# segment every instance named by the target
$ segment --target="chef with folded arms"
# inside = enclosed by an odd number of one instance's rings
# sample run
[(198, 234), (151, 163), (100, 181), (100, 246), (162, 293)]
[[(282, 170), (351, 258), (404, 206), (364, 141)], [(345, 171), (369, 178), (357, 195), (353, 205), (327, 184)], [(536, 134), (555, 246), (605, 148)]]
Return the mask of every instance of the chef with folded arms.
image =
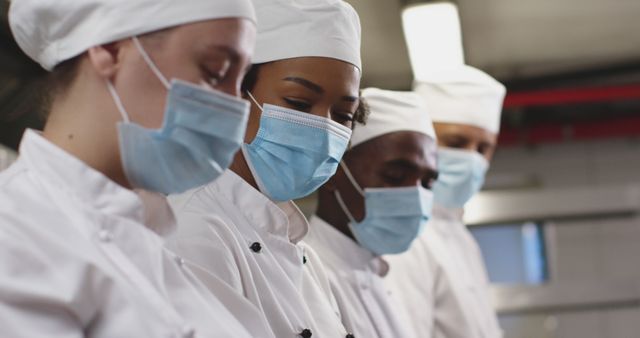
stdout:
[(403, 303), (419, 337), (448, 338), (500, 338), (502, 334), (489, 296), (489, 283), (485, 266), (479, 247), (463, 222), (463, 207), (481, 188), (496, 147), (503, 101), (506, 92), (504, 86), (482, 71), (466, 65), (462, 65), (432, 72), (416, 83), (414, 90), (425, 99), (433, 120), (438, 140), (438, 166), (439, 176), (433, 188), (435, 202), (432, 219), (424, 232), (406, 253), (387, 257), (391, 267), (389, 275), (386, 279), (394, 297)]
[(310, 219), (310, 233), (307, 237), (307, 243), (314, 248), (327, 267), (329, 278), (347, 327), (357, 337), (384, 338), (398, 338), (425, 337), (415, 334), (402, 309), (387, 293), (382, 279), (389, 273), (389, 266), (382, 255), (404, 252), (422, 231), (430, 216), (433, 199), (431, 188), (436, 176), (436, 137), (426, 105), (420, 96), (412, 92), (398, 92), (370, 88), (363, 90), (362, 98), (369, 107), (370, 112), (366, 124), (357, 124), (354, 129), (351, 146), (345, 155), (337, 174), (319, 190), (319, 204), (315, 215)]
[(240, 145), (246, 127), (249, 103), (239, 97), (240, 84), (252, 54), (256, 30), (254, 10), (249, 0), (15, 0), (10, 3), (9, 21), (14, 38), (25, 53), (50, 72), (49, 117), (43, 132), (28, 130), (21, 141), (19, 159), (0, 175), (0, 336), (13, 338), (216, 337), (273, 337), (256, 308), (221, 281), (209, 280), (206, 289), (179, 257), (164, 249), (165, 237), (175, 230), (175, 220), (164, 195), (184, 191), (215, 179), (229, 164)]
[(304, 242), (309, 226), (304, 216), (291, 200), (307, 196), (330, 178), (336, 170), (349, 141), (353, 122), (364, 118), (359, 103), (359, 90), (361, 74), (359, 17), (351, 6), (340, 0), (254, 0), (258, 21), (258, 35), (253, 65), (243, 83), (243, 95), (252, 102), (251, 113), (242, 151), (219, 180), (171, 198), (180, 224), (179, 231), (169, 244), (170, 248), (183, 257), (205, 283), (212, 276), (223, 280), (235, 290), (261, 309), (276, 337), (352, 337), (344, 326), (323, 266), (315, 253)]

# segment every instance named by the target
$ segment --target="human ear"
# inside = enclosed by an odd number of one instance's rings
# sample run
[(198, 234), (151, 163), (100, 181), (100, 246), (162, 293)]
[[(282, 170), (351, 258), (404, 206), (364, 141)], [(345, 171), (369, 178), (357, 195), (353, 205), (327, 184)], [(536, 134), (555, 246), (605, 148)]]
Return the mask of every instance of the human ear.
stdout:
[(121, 66), (123, 58), (123, 47), (124, 43), (120, 42), (116, 42), (108, 44), (92, 47), (87, 52), (89, 61), (93, 68), (99, 76), (104, 78), (105, 80), (114, 78), (118, 70)]

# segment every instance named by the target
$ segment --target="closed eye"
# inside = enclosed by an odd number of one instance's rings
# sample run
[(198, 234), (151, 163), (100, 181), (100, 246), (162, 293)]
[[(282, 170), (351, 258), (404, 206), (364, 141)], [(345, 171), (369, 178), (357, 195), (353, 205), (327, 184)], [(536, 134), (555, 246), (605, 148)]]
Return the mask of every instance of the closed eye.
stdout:
[(292, 108), (299, 111), (304, 112), (309, 112), (311, 109), (312, 105), (309, 103), (305, 101), (297, 100), (289, 98), (283, 98), (284, 101)]

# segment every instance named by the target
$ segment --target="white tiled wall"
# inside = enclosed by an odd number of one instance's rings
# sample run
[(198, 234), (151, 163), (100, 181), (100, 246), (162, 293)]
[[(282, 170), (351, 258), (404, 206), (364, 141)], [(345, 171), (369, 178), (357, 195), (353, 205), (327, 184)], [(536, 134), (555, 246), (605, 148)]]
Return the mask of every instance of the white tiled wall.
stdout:
[[(489, 188), (511, 188), (508, 184), (518, 183), (512, 177), (521, 177), (522, 186), (533, 185), (539, 188), (568, 188), (633, 184), (640, 182), (640, 139), (581, 142), (539, 146), (532, 148), (503, 148), (496, 155), (488, 179)], [(613, 281), (628, 280), (640, 281), (640, 215), (617, 215), (590, 219), (568, 220), (552, 220), (551, 226), (555, 234), (552, 251), (554, 252), (552, 282), (576, 286), (584, 280), (597, 281), (605, 284)], [(545, 337), (568, 338), (640, 338), (640, 307), (635, 303), (617, 307), (604, 307), (566, 311), (555, 313), (534, 313), (524, 316), (507, 316), (501, 319), (508, 338), (534, 338)]]
[(520, 147), (500, 148), (497, 153), (488, 176), (489, 185), (494, 181), (500, 181), (501, 176), (511, 176), (516, 175), (534, 177), (536, 181), (544, 187), (571, 187), (589, 185), (623, 184), (630, 182), (640, 182), (640, 138), (616, 140), (583, 142), (546, 145), (531, 147)]

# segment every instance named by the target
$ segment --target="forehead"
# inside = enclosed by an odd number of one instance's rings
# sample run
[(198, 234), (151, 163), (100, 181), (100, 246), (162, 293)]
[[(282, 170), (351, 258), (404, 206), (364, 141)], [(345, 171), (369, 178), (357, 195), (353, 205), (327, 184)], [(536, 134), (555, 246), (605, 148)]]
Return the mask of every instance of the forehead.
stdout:
[(182, 44), (188, 44), (197, 48), (202, 49), (220, 47), (226, 47), (236, 51), (241, 54), (248, 54), (252, 53), (255, 42), (256, 28), (254, 23), (247, 19), (237, 18), (208, 20), (176, 27), (173, 31), (172, 37), (172, 41)]
[(489, 131), (479, 127), (465, 124), (451, 123), (444, 123), (434, 122), (434, 128), (438, 138), (459, 137), (471, 140), (480, 143), (484, 142), (487, 143), (495, 143), (497, 139), (497, 134), (490, 132)]
[(365, 162), (370, 166), (381, 165), (390, 162), (401, 160), (413, 162), (416, 166), (420, 167), (435, 168), (437, 143), (433, 138), (424, 134), (412, 131), (400, 131), (379, 136), (356, 146), (347, 152), (346, 156), (353, 160)]
[(323, 57), (300, 57), (272, 62), (265, 64), (261, 68), (261, 74), (274, 79), (280, 80), (286, 77), (300, 77), (323, 86), (325, 90), (330, 91), (332, 90), (337, 91), (347, 92), (351, 95), (357, 94), (360, 86), (360, 72), (358, 68), (349, 63), (335, 59)]

